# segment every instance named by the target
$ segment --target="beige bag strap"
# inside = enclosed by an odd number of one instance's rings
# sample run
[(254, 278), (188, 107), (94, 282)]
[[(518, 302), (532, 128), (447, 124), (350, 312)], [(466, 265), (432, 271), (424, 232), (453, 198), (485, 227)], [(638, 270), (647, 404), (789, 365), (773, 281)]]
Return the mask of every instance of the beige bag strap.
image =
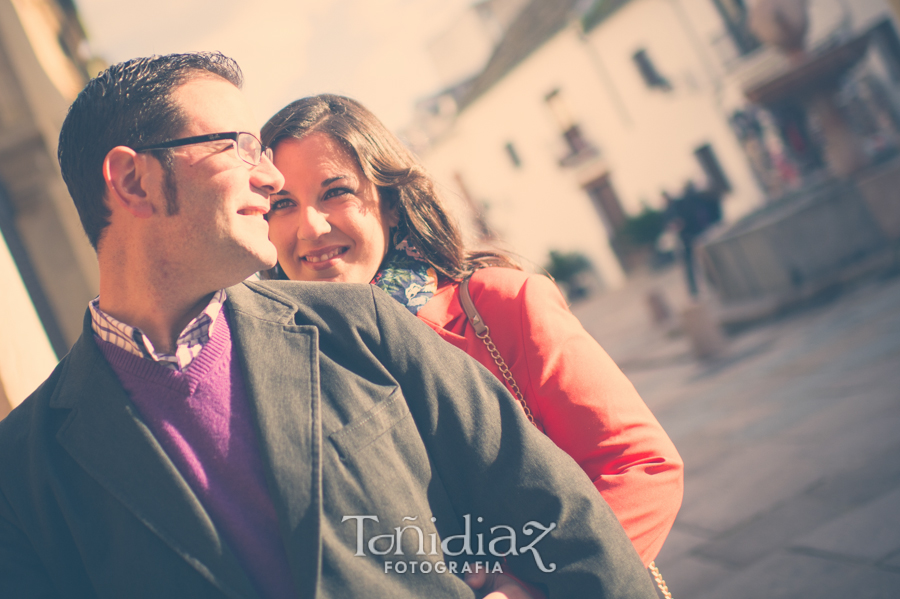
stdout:
[(461, 281), (459, 288), (460, 292), (459, 299), (462, 307), (475, 332), (476, 336), (483, 341), (487, 349), (529, 420), (533, 425), (537, 426), (532, 413), (524, 398), (522, 393), (511, 372), (490, 336), (490, 330), (475, 307), (468, 289), (469, 276)]
[[(523, 409), (530, 422), (536, 426), (532, 413), (525, 400), (512, 374), (492, 340), (490, 336), (490, 330), (475, 307), (468, 288), (470, 276), (460, 281), (459, 290), (459, 300), (462, 308), (473, 328), (477, 337), (483, 341), (488, 351)], [(672, 599), (672, 596), (661, 574), (654, 561), (650, 563), (648, 567), (653, 577), (665, 599)]]

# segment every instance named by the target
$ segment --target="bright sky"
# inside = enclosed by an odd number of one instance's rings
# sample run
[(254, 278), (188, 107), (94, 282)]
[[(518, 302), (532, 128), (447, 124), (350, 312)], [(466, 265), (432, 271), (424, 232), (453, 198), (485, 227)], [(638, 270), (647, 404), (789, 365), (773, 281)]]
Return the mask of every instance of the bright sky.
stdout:
[(139, 56), (201, 50), (218, 50), (236, 59), (244, 71), (246, 92), (260, 124), (291, 100), (325, 91), (358, 98), (395, 131), (408, 123), (416, 99), (437, 90), (439, 83), (423, 44), (446, 28), (473, 0), (215, 0), (155, 0), (152, 5), (118, 0), (76, 0), (82, 21), (87, 31), (93, 53), (112, 63)]

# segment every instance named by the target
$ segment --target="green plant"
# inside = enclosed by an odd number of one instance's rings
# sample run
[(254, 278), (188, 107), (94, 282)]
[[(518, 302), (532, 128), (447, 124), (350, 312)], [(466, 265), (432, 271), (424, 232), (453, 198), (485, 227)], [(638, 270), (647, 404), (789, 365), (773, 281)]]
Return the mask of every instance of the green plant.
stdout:
[(641, 213), (635, 216), (627, 217), (625, 223), (617, 234), (617, 238), (626, 245), (632, 247), (640, 247), (653, 246), (665, 228), (666, 220), (664, 212), (653, 209), (645, 205)]
[(549, 254), (549, 262), (544, 266), (547, 271), (564, 290), (570, 301), (584, 297), (588, 294), (588, 290), (580, 279), (579, 275), (594, 270), (589, 258), (578, 252), (562, 252), (551, 250)]
[(559, 282), (566, 282), (571, 280), (579, 273), (591, 270), (592, 266), (587, 257), (578, 252), (572, 252), (564, 253), (553, 250), (549, 252), (549, 262), (545, 267), (552, 277)]

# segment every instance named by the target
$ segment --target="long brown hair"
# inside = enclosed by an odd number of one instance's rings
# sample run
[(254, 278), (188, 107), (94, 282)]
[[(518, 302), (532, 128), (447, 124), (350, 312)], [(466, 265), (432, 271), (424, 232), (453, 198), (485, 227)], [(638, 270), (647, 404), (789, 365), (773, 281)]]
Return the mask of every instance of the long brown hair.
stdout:
[(495, 251), (468, 251), (464, 246), (460, 231), (439, 200), (432, 180), (416, 157), (364, 106), (351, 98), (329, 94), (323, 94), (297, 100), (284, 107), (263, 126), (261, 134), (263, 144), (275, 148), (284, 139), (301, 139), (313, 132), (325, 133), (338, 142), (355, 158), (367, 179), (375, 184), (386, 207), (398, 211), (400, 235), (408, 235), (409, 242), (440, 274), (455, 280), (463, 279), (477, 269), (488, 266), (503, 266), (519, 268), (509, 257)]

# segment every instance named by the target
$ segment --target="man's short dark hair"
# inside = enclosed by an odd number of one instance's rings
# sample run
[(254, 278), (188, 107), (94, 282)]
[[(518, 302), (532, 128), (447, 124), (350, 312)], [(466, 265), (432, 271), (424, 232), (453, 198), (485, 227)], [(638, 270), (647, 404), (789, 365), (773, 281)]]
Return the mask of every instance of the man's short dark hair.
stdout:
[[(108, 152), (116, 146), (136, 147), (162, 142), (177, 136), (186, 125), (184, 115), (171, 97), (176, 88), (198, 76), (211, 75), (220, 77), (240, 88), (242, 84), (242, 74), (236, 62), (220, 53), (203, 52), (138, 58), (111, 66), (88, 83), (71, 106), (60, 132), (58, 155), (63, 177), (76, 206), (83, 226), (91, 244), (96, 250), (103, 231), (109, 223), (110, 210), (104, 202), (105, 184), (102, 174), (102, 164)], [(174, 182), (171, 176), (171, 150), (157, 152), (167, 175), (167, 192), (173, 192)], [(172, 199), (167, 194), (170, 214), (173, 210)]]

